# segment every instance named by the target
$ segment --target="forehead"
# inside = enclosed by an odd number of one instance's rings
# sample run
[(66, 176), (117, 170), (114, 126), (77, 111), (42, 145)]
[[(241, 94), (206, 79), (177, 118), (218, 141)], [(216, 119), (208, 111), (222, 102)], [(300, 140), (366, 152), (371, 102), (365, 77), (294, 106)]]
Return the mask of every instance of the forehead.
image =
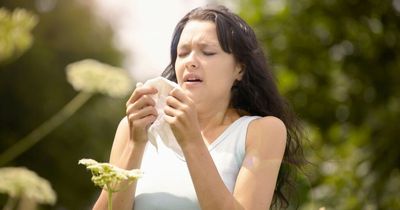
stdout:
[(185, 26), (182, 32), (178, 46), (179, 45), (183, 45), (195, 43), (199, 42), (201, 43), (214, 45), (218, 45), (218, 39), (216, 30), (216, 26), (213, 22), (209, 21), (190, 20)]

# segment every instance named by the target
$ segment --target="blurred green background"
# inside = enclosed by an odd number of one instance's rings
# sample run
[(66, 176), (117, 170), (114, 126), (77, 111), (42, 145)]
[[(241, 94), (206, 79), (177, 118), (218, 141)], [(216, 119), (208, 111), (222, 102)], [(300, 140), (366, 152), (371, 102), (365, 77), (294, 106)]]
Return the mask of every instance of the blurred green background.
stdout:
[[(299, 191), (296, 202), (300, 209), (380, 209), (400, 209), (400, 148), (397, 143), (400, 123), (400, 0), (265, 0), (242, 0), (234, 2), (240, 15), (253, 26), (265, 50), (278, 82), (279, 87), (306, 126), (308, 139), (304, 146), (307, 157), (311, 163), (306, 167), (305, 172), (298, 180)], [(2, 0), (0, 6), (11, 12), (16, 8), (23, 8), (37, 16), (38, 22), (32, 30), (33, 40), (29, 46), (29, 38), (16, 39), (15, 49), (7, 59), (0, 59), (0, 154), (59, 111), (62, 107), (78, 94), (67, 81), (65, 67), (69, 64), (89, 57), (114, 66), (121, 66), (124, 55), (113, 46), (113, 32), (108, 24), (95, 17), (88, 5), (72, 1), (56, 1), (50, 10), (40, 10), (36, 1)], [(38, 209), (89, 209), (100, 191), (90, 182), (90, 174), (81, 166), (76, 165), (79, 159), (86, 157), (102, 161), (107, 160), (115, 129), (119, 121), (124, 115), (124, 104), (127, 98), (113, 98), (96, 93), (77, 112), (24, 153), (0, 167), (11, 166), (25, 166), (50, 182), (58, 197), (55, 205), (41, 205)], [(0, 194), (0, 207), (4, 206), (7, 199), (7, 194)], [(4, 43), (6, 31), (1, 30), (0, 41)], [(5, 56), (3, 43), (0, 47), (0, 56)]]

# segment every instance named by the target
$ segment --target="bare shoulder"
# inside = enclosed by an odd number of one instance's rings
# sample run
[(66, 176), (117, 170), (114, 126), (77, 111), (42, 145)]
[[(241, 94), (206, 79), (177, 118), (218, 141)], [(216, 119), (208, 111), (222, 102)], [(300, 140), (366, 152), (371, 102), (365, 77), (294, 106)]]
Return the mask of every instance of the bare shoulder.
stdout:
[(246, 149), (269, 150), (267, 151), (274, 150), (284, 150), (286, 145), (287, 131), (286, 127), (282, 120), (276, 117), (271, 116), (267, 116), (252, 121), (249, 125), (247, 137), (246, 142)]
[(118, 127), (118, 129), (128, 129), (129, 127), (129, 123), (127, 117), (128, 116), (124, 116), (120, 121)]
[[(125, 136), (129, 133), (129, 122), (126, 116), (122, 118), (119, 123), (116, 130), (114, 140), (114, 144), (116, 140), (121, 139), (116, 137)], [(123, 137), (122, 139), (124, 139)]]
[(249, 209), (264, 209), (269, 206), (273, 197), (280, 166), (283, 159), (286, 146), (286, 125), (278, 118), (269, 116), (252, 120), (249, 125), (247, 130), (245, 156), (242, 166), (235, 185), (235, 197), (244, 205)]
[[(120, 120), (120, 121), (117, 128), (114, 141), (119, 140), (127, 140), (127, 135), (129, 135), (129, 122), (126, 116)], [(123, 136), (122, 137), (124, 138), (117, 138), (119, 137)]]
[(116, 130), (116, 132), (114, 138), (110, 155), (110, 162), (112, 163), (116, 161), (121, 153), (126, 143), (129, 139), (129, 123), (127, 117), (123, 117), (120, 121)]
[(256, 129), (261, 131), (265, 129), (277, 129), (277, 132), (282, 132), (286, 133), (286, 127), (282, 120), (276, 117), (272, 116), (265, 116), (267, 117), (262, 117), (253, 121), (254, 122), (249, 125), (252, 126)]

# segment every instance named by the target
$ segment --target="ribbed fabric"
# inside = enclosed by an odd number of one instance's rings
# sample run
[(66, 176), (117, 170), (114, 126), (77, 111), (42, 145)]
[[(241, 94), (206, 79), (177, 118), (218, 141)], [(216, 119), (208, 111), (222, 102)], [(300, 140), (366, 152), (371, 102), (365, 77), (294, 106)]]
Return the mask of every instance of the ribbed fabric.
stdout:
[[(159, 146), (158, 153), (153, 145), (147, 144), (142, 162), (142, 169), (145, 175), (138, 181), (134, 206), (134, 210), (196, 210), (200, 208), (192, 181), (184, 158), (180, 156), (164, 145), (160, 139), (156, 139)], [(208, 148), (220, 175), (228, 189), (233, 192), (237, 177), (245, 155), (245, 143), (247, 132), (247, 127), (252, 120), (260, 118), (256, 116), (243, 116), (235, 121), (227, 128), (223, 132)]]

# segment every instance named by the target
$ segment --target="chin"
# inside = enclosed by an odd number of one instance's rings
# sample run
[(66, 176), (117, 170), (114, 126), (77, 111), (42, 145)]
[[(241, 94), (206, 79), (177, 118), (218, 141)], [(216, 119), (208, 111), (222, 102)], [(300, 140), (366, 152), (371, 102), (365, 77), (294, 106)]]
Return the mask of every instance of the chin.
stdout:
[(198, 103), (200, 98), (201, 98), (201, 96), (198, 91), (191, 90), (187, 89), (183, 89), (186, 95), (196, 103)]
[(198, 95), (191, 90), (185, 89), (183, 89), (185, 94), (193, 100), (196, 98), (195, 95)]

